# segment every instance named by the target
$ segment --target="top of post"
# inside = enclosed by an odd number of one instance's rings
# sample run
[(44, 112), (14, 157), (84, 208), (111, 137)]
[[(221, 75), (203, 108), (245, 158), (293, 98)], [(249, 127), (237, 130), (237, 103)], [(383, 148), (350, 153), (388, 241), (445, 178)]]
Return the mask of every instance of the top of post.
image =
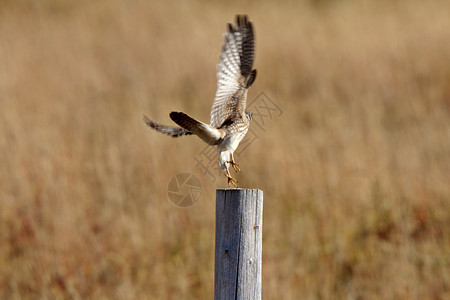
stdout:
[(255, 189), (239, 188), (227, 188), (223, 189), (216, 189), (216, 191), (226, 191), (224, 192), (229, 191), (261, 191), (261, 192), (263, 191), (259, 189)]

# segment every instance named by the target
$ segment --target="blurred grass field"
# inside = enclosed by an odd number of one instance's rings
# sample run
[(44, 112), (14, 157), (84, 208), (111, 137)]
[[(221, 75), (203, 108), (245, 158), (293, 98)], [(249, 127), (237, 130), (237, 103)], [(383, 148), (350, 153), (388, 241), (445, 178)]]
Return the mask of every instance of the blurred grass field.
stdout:
[[(207, 122), (216, 86), (215, 71), (226, 22), (232, 22), (236, 13), (247, 13), (255, 26), (258, 78), (248, 94), (250, 100), (263, 91), (284, 110), (279, 118), (267, 123), (267, 130), (237, 159), (243, 172), (236, 175), (241, 187), (263, 189), (265, 201), (263, 236), (263, 298), (268, 299), (450, 299), (450, 1), (283, 1), (278, 4), (268, 1), (211, 3), (204, 1), (182, 1), (161, 3), (154, 1), (52, 1), (2, 0), (0, 6), (0, 299), (213, 299), (215, 189), (227, 187), (225, 176), (214, 182), (202, 175), (193, 158), (205, 145), (196, 137), (173, 139), (150, 130), (141, 120), (144, 113), (164, 124), (172, 124), (167, 113), (177, 109)], [(191, 172), (201, 180), (203, 189), (200, 201), (188, 210), (176, 207), (167, 198), (167, 184), (177, 172)]]

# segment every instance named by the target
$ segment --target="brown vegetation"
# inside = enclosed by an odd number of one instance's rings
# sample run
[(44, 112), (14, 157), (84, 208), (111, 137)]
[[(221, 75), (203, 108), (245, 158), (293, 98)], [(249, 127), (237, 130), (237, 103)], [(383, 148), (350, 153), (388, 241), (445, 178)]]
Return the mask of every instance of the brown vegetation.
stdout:
[[(200, 1), (155, 2), (147, 1), (0, 1), (0, 299), (211, 299), (213, 294), (214, 207), (215, 189), (226, 187), (225, 176), (214, 182), (202, 175), (193, 158), (205, 145), (196, 137), (171, 139), (148, 129), (142, 121), (143, 112), (167, 125), (170, 110), (181, 110), (207, 122), (216, 84), (215, 68), (226, 22), (232, 21), (236, 13), (248, 13), (256, 28), (256, 66), (259, 75), (249, 94), (250, 99), (263, 91), (285, 112), (277, 120), (268, 120), (266, 131), (237, 159), (243, 172), (236, 175), (242, 187), (263, 189), (265, 198), (263, 265), (263, 295), (265, 299), (446, 299), (450, 297), (450, 42), (450, 1), (351, 1), (255, 2), (243, 5), (233, 1), (216, 4)], [(200, 202), (188, 209), (180, 209), (169, 202), (166, 188), (170, 179), (180, 171), (194, 173), (202, 182), (203, 190)]]

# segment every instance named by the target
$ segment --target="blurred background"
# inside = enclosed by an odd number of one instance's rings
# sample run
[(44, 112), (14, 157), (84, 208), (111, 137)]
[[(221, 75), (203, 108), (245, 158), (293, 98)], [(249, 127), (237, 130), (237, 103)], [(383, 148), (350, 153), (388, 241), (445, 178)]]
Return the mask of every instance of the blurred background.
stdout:
[[(247, 13), (256, 30), (256, 81), (249, 92), (249, 101), (263, 93), (283, 111), (267, 121), (264, 129), (237, 159), (243, 172), (236, 174), (240, 187), (264, 190), (263, 263), (263, 299), (450, 299), (450, 1), (361, 1), (331, 0), (223, 2), (194, 1), (44, 0), (0, 0), (0, 299), (213, 299), (215, 189), (228, 187), (224, 175), (213, 181), (199, 169), (194, 159), (206, 146), (198, 137), (169, 138), (147, 128), (142, 120), (143, 113), (164, 124), (172, 124), (167, 113), (176, 109), (207, 122), (216, 87), (216, 66), (227, 22), (234, 22), (236, 13)], [(179, 172), (193, 173), (201, 182), (202, 192), (196, 205), (181, 209), (170, 202), (167, 192), (168, 182)]]

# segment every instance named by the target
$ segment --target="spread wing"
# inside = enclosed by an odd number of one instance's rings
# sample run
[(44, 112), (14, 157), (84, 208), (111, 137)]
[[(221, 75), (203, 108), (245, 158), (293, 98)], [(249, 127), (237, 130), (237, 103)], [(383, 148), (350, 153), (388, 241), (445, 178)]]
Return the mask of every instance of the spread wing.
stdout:
[(219, 142), (222, 136), (219, 130), (209, 125), (195, 119), (182, 112), (170, 112), (170, 118), (176, 123), (180, 126), (188, 131), (193, 133), (202, 139), (202, 140), (211, 145), (216, 144)]
[(161, 125), (158, 123), (150, 119), (146, 116), (144, 114), (144, 122), (150, 127), (154, 129), (159, 132), (166, 134), (173, 137), (178, 137), (184, 135), (190, 135), (194, 133), (189, 131), (184, 128), (178, 127), (174, 127)]
[(194, 119), (186, 114), (181, 112), (171, 112), (170, 115), (171, 119), (181, 127), (176, 127), (161, 125), (144, 115), (144, 120), (147, 125), (157, 131), (168, 135), (174, 137), (178, 137), (184, 135), (190, 135), (194, 134), (200, 137), (202, 140), (211, 145), (217, 144), (221, 140), (222, 136), (219, 130), (209, 125)]
[(228, 30), (224, 35), (225, 41), (222, 47), (222, 51), (219, 57), (219, 62), (217, 66), (217, 89), (213, 105), (211, 111), (211, 127), (220, 128), (225, 121), (230, 119), (235, 115), (244, 115), (246, 98), (246, 91), (254, 81), (256, 76), (256, 70), (252, 70), (254, 58), (254, 37), (252, 23), (248, 21), (247, 16), (241, 16), (237, 15), (237, 28), (228, 23)]

